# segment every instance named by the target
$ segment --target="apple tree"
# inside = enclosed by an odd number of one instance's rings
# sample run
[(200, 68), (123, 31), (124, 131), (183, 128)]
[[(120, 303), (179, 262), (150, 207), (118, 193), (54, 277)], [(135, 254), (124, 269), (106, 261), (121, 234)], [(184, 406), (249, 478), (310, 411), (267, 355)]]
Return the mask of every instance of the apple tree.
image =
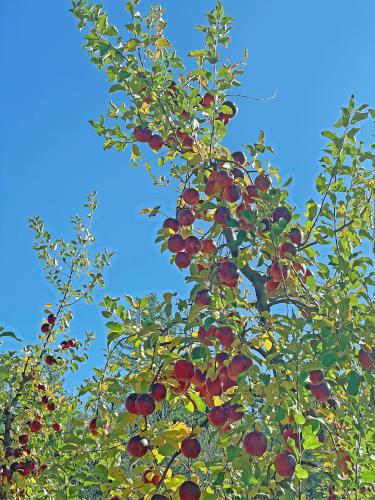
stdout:
[[(126, 1), (127, 22), (122, 33), (111, 23), (102, 6), (83, 0), (72, 1), (72, 11), (85, 35), (85, 47), (93, 63), (108, 75), (110, 100), (107, 114), (90, 123), (104, 141), (104, 149), (130, 150), (130, 165), (145, 165), (155, 186), (164, 185), (177, 192), (175, 213), (165, 215), (159, 206), (142, 210), (143, 215), (162, 217), (155, 243), (185, 275), (187, 290), (186, 298), (167, 292), (154, 308), (149, 307), (149, 297), (122, 300), (107, 296), (100, 302), (107, 329), (107, 346), (103, 365), (82, 383), (72, 403), (72, 414), (65, 410), (59, 453), (52, 459), (52, 474), (28, 474), (25, 488), (42, 487), (56, 498), (79, 498), (92, 487), (93, 496), (116, 499), (200, 499), (287, 498), (373, 498), (374, 414), (374, 201), (373, 146), (368, 140), (368, 130), (375, 111), (351, 98), (332, 128), (321, 133), (327, 140), (321, 159), (321, 170), (316, 180), (316, 194), (299, 211), (287, 195), (291, 179), (283, 180), (262, 130), (256, 140), (231, 151), (225, 144), (227, 128), (235, 126), (238, 106), (233, 97), (247, 59), (232, 64), (225, 58), (232, 22), (219, 1), (199, 29), (204, 39), (203, 48), (190, 50), (188, 65), (165, 36), (166, 23), (162, 7), (155, 5), (143, 14), (139, 0)], [(110, 255), (100, 254), (98, 272), (89, 272), (90, 282), (80, 294), (69, 287), (69, 294), (90, 296), (93, 285), (102, 284), (101, 272)], [(39, 369), (59, 384), (61, 363), (47, 363)], [(33, 372), (16, 361), (17, 386)], [(14, 431), (2, 434), (8, 448), (13, 446)], [(39, 446), (42, 453), (49, 437), (41, 432)], [(55, 278), (66, 305), (64, 287)], [(45, 345), (32, 348), (44, 355)], [(142, 160), (153, 152), (153, 161)], [(70, 265), (77, 259), (69, 253)]]

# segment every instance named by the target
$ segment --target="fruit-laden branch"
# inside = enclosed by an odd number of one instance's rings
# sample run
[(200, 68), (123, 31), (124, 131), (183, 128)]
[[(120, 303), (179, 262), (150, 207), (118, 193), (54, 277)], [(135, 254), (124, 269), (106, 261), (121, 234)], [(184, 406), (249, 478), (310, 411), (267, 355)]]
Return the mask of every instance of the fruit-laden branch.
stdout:
[[(251, 282), (254, 287), (256, 295), (257, 300), (256, 305), (259, 312), (269, 311), (269, 305), (266, 292), (265, 285), (267, 278), (259, 272), (254, 270), (248, 265), (241, 268), (242, 274)], [(223, 232), (229, 247), (232, 257), (237, 257), (237, 250), (233, 250), (234, 238), (232, 230), (226, 227)]]
[(3, 442), (4, 450), (5, 450), (11, 446), (11, 432), (12, 418), (13, 420), (12, 414), (9, 408), (10, 407), (5, 407), (4, 412), (4, 425)]

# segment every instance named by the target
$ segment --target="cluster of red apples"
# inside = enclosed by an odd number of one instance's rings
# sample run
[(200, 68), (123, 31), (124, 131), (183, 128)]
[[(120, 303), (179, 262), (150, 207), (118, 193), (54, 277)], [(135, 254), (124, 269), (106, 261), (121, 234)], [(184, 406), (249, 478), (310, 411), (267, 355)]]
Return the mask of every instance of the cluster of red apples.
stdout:
[[(18, 436), (19, 447), (8, 447), (5, 451), (5, 457), (9, 462), (0, 466), (0, 473), (3, 484), (8, 483), (12, 483), (12, 478), (15, 472), (25, 477), (31, 475), (38, 477), (47, 467), (47, 465), (38, 464), (32, 453), (30, 445), (30, 435), (39, 433), (43, 427), (41, 414), (36, 414), (34, 418), (26, 422), (28, 430)], [(41, 398), (41, 412), (46, 412), (53, 413), (56, 409), (56, 404), (45, 393)], [(54, 432), (62, 432), (61, 426), (57, 421), (50, 425)], [(34, 388), (39, 392), (46, 392), (46, 385), (41, 383), (37, 383)]]
[[(0, 466), (0, 474), (3, 484), (12, 482), (13, 473), (17, 473), (25, 477), (31, 474), (36, 477), (47, 468), (47, 465), (38, 465), (35, 457), (31, 458), (32, 454), (29, 439), (29, 434), (37, 434), (43, 429), (42, 415), (37, 413), (34, 418), (27, 421), (26, 424), (28, 431), (18, 436), (18, 440), (20, 447), (8, 447), (5, 451), (5, 457), (9, 462)], [(56, 404), (51, 398), (46, 395), (47, 388), (44, 383), (36, 383), (35, 390), (39, 393), (44, 393), (40, 400), (41, 408), (41, 413), (46, 412), (52, 414), (56, 409)], [(42, 333), (49, 334), (52, 330), (56, 322), (56, 316), (53, 314), (49, 314), (46, 322), (42, 324), (41, 329)], [(60, 349), (67, 349), (77, 346), (73, 338), (68, 340), (61, 342)], [(57, 359), (51, 355), (47, 355), (44, 359), (45, 363), (50, 366), (57, 363)], [(54, 421), (51, 426), (54, 432), (61, 432), (62, 430), (60, 423)]]

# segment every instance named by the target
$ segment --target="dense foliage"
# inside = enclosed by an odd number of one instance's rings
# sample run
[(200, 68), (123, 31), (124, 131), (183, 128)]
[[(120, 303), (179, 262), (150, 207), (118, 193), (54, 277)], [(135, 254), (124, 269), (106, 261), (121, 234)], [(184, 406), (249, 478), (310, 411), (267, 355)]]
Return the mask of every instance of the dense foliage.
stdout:
[[(72, 338), (69, 327), (75, 303), (92, 300), (94, 289), (104, 285), (103, 274), (112, 254), (107, 251), (91, 254), (91, 223), (96, 207), (95, 194), (88, 196), (88, 219), (73, 218), (74, 239), (69, 243), (52, 237), (38, 217), (29, 220), (35, 235), (35, 250), (47, 269), (49, 282), (59, 291), (60, 301), (47, 306), (38, 341), (17, 351), (2, 350), (0, 370), (1, 498), (217, 499), (286, 498), (373, 498), (374, 416), (374, 193), (373, 146), (365, 140), (374, 112), (367, 105), (357, 106), (353, 96), (332, 129), (321, 133), (327, 139), (316, 184), (316, 196), (299, 212), (288, 198), (289, 179), (284, 182), (273, 164), (272, 151), (261, 130), (256, 142), (231, 152), (225, 145), (226, 128), (235, 126), (238, 109), (230, 90), (238, 86), (244, 63), (227, 63), (223, 53), (230, 40), (231, 19), (219, 3), (207, 16), (207, 24), (198, 27), (204, 38), (203, 48), (188, 53), (196, 65), (189, 71), (164, 34), (166, 24), (161, 6), (154, 6), (143, 16), (138, 9), (139, 0), (127, 1), (128, 22), (123, 35), (111, 24), (101, 6), (82, 0), (73, 1), (72, 11), (85, 35), (85, 47), (93, 63), (108, 75), (111, 99), (107, 113), (91, 124), (104, 140), (104, 148), (131, 149), (131, 165), (145, 164), (155, 185), (165, 185), (177, 190), (176, 212), (164, 217), (155, 242), (171, 255), (171, 264), (186, 271), (187, 298), (168, 292), (158, 301), (152, 294), (138, 299), (105, 297), (100, 304), (108, 332), (104, 363), (71, 395), (64, 390), (64, 377), (87, 360), (87, 348), (95, 337)], [(152, 151), (164, 175), (158, 176), (152, 166), (141, 159)], [(141, 210), (151, 218), (163, 214), (160, 206)], [(0, 337), (16, 335), (2, 330)]]

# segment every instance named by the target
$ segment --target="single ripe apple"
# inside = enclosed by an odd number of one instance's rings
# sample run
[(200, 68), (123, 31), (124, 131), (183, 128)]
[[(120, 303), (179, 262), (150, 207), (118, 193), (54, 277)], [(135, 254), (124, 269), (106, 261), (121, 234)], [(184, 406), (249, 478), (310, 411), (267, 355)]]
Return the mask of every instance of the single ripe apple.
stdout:
[(135, 401), (135, 409), (138, 415), (148, 416), (149, 415), (154, 412), (155, 408), (155, 401), (153, 397), (149, 394), (144, 393), (138, 395)]
[(152, 150), (157, 151), (161, 149), (163, 145), (163, 139), (160, 135), (156, 134), (155, 134), (151, 136), (148, 142)]
[(260, 174), (254, 179), (254, 184), (258, 191), (265, 192), (267, 192), (271, 186), (271, 181), (270, 177), (264, 174)]
[(199, 192), (194, 188), (188, 188), (183, 191), (182, 196), (185, 202), (191, 205), (195, 205), (199, 200), (200, 199)]
[(174, 377), (179, 381), (188, 381), (193, 378), (194, 372), (194, 364), (184, 359), (180, 359), (175, 362), (174, 367)]
[(267, 440), (265, 435), (261, 432), (256, 430), (247, 434), (244, 438), (244, 447), (247, 453), (252, 456), (261, 457), (266, 452), (267, 448)]
[(155, 401), (160, 402), (164, 400), (165, 400), (167, 394), (167, 390), (164, 384), (160, 383), (154, 383), (151, 388), (151, 395), (154, 399)]
[(128, 441), (128, 442), (126, 447), (129, 454), (134, 457), (139, 458), (143, 457), (147, 452), (149, 448), (149, 444), (147, 439), (138, 435), (133, 437)]
[(199, 455), (201, 450), (201, 446), (199, 442), (196, 438), (191, 437), (183, 440), (181, 444), (181, 451), (184, 456), (188, 458), (193, 459), (197, 458)]
[(281, 476), (287, 478), (292, 478), (295, 472), (296, 462), (295, 456), (287, 452), (283, 452), (276, 455), (274, 461), (274, 465), (277, 473)]
[(176, 265), (181, 269), (184, 269), (190, 266), (192, 259), (191, 255), (184, 251), (176, 254), (175, 261)]
[(194, 300), (195, 304), (200, 305), (198, 306), (204, 307), (209, 306), (211, 303), (211, 295), (209, 290), (205, 289), (197, 292)]
[(125, 402), (125, 406), (128, 412), (132, 414), (137, 414), (137, 411), (135, 406), (135, 402), (138, 396), (138, 393), (131, 393), (127, 398)]
[(179, 496), (181, 500), (199, 500), (201, 493), (199, 486), (195, 483), (191, 481), (184, 481), (179, 488)]

